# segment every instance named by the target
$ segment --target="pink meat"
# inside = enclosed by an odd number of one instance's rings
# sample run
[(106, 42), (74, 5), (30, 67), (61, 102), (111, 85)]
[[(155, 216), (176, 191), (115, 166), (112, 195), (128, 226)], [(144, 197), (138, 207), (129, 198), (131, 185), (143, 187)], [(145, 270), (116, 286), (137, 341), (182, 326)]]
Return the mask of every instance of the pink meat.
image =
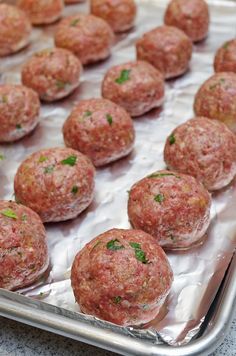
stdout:
[[(163, 75), (149, 63), (144, 61), (137, 61), (135, 62), (130, 62), (114, 66), (107, 71), (102, 83), (102, 96), (107, 99), (111, 100), (125, 108), (129, 112), (131, 116), (139, 116), (152, 109), (161, 106), (164, 100), (164, 82)], [(125, 80), (119, 81), (125, 73), (127, 74)]]
[(173, 26), (178, 28), (185, 32), (191, 39), (194, 43), (195, 42), (202, 40), (207, 36), (209, 24), (209, 10), (206, 1), (202, 0), (171, 0), (167, 8), (165, 13), (164, 20), (165, 24), (169, 26)]
[(44, 222), (61, 221), (74, 218), (89, 206), (93, 198), (94, 188), (94, 180), (95, 170), (89, 159), (81, 153), (69, 148), (49, 148), (34, 153), (23, 161), (17, 171), (14, 182), (16, 200), (36, 211)]
[(22, 80), (23, 84), (35, 90), (39, 95), (42, 100), (49, 101), (57, 100), (67, 96), (76, 89), (79, 85), (80, 76), (82, 68), (81, 64), (77, 57), (68, 50), (57, 48), (52, 49), (48, 49), (35, 53), (24, 65), (22, 71)]
[(20, 8), (26, 13), (30, 20), (32, 24), (36, 25), (40, 25), (49, 24), (54, 22), (59, 19), (62, 15), (63, 7), (64, 9), (64, 4), (63, 0), (18, 0), (17, 3), (18, 7)]
[(55, 42), (56, 46), (70, 50), (81, 60), (82, 64), (87, 64), (99, 61), (107, 58), (110, 54), (114, 36), (113, 32), (109, 25), (102, 19), (92, 15), (87, 15), (80, 13), (79, 14), (70, 16), (63, 19), (58, 26), (55, 36)]
[(157, 171), (133, 185), (129, 194), (128, 209), (129, 220), (135, 229), (140, 229), (152, 235), (159, 243), (162, 246), (169, 249), (188, 248), (197, 243), (204, 235), (208, 227), (210, 220), (210, 213), (211, 199), (210, 195), (200, 182), (197, 181), (194, 177), (169, 171)]
[(185, 123), (177, 127), (166, 140), (164, 154), (165, 162), (170, 169), (193, 176), (203, 183), (208, 190), (215, 190), (220, 189), (229, 184), (236, 174), (236, 136), (229, 130), (227, 126), (217, 120), (213, 120), (202, 117), (189, 120)]
[(136, 42), (137, 58), (140, 60), (145, 60), (150, 63), (155, 67), (162, 72), (166, 79), (172, 78), (181, 75), (187, 71), (191, 57), (192, 53), (192, 43), (188, 36), (182, 31), (174, 27), (168, 26), (160, 26), (146, 33)]
[(89, 156), (95, 166), (101, 166), (114, 161), (129, 154), (133, 148), (135, 136), (133, 124), (132, 120), (129, 115), (124, 109), (108, 100), (102, 99), (90, 99), (88, 100), (81, 100), (77, 106), (75, 107), (63, 126), (63, 133), (66, 146), (71, 147)]
[(123, 32), (128, 30), (133, 27), (136, 16), (137, 9), (136, 4), (134, 0), (91, 0), (91, 13), (96, 16), (100, 17), (106, 21), (110, 25), (114, 32)]
[(227, 125), (233, 132), (236, 132), (236, 73), (221, 72), (212, 76), (206, 81), (201, 86), (196, 94), (194, 104), (194, 109), (196, 116), (202, 116), (213, 119), (217, 119), (221, 121)]
[(236, 73), (236, 39), (232, 39), (232, 40), (226, 42), (217, 50), (214, 61), (214, 66), (215, 72), (232, 72)]
[(48, 266), (49, 260), (46, 238), (46, 231), (38, 215), (30, 209), (26, 207), (11, 201), (0, 201), (0, 288), (12, 290), (24, 287), (36, 281), (46, 270)]
[(40, 104), (38, 96), (33, 90), (21, 85), (0, 85), (0, 128), (1, 126), (0, 135), (0, 142), (10, 142), (15, 141), (23, 137), (32, 131), (37, 125), (39, 121)]
[(31, 26), (29, 21), (24, 12), (17, 8), (17, 7), (5, 4), (0, 4), (0, 56), (5, 56), (16, 52), (28, 45), (30, 41)]
[(173, 273), (166, 256), (163, 250), (150, 235), (138, 230), (130, 230), (112, 229), (100, 235), (94, 239), (81, 250), (76, 256), (73, 263), (71, 274), (71, 280), (75, 298), (83, 312), (117, 324), (125, 326), (130, 325), (139, 325), (150, 321), (155, 318), (164, 302), (164, 301), (170, 290), (173, 278)]

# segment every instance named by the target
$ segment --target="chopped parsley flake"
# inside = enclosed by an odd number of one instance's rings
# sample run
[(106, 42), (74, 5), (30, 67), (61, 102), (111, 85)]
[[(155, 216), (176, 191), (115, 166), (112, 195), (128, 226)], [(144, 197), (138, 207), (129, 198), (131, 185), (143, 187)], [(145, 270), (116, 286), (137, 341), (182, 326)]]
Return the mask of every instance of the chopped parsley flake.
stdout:
[(5, 159), (5, 156), (2, 154), (0, 154), (0, 161)]
[(115, 79), (115, 82), (119, 84), (122, 84), (130, 79), (129, 75), (130, 75), (131, 70), (123, 69), (125, 70), (122, 70), (119, 77)]
[(136, 259), (144, 264), (147, 264), (149, 262), (146, 258), (146, 256), (145, 252), (141, 249), (141, 245), (140, 244), (135, 242), (131, 242), (130, 245), (135, 251), (135, 255)]
[(38, 161), (40, 163), (44, 162), (49, 159), (45, 156), (40, 156), (40, 157)]
[(58, 89), (64, 89), (66, 85), (66, 83), (60, 80), (56, 80), (56, 85)]
[(72, 193), (75, 195), (78, 191), (78, 187), (77, 186), (73, 186), (71, 190), (71, 194)]
[(139, 243), (131, 242), (129, 243), (132, 248), (137, 249), (141, 249), (141, 245)]
[(71, 27), (75, 27), (80, 21), (80, 19), (75, 19), (71, 21), (70, 25)]
[(120, 297), (122, 296), (117, 296), (113, 298), (113, 300), (115, 304), (119, 304), (120, 303), (122, 298)]
[(119, 250), (124, 248), (124, 246), (119, 243), (121, 242), (117, 239), (113, 239), (115, 240), (110, 240), (107, 244), (107, 246), (106, 244), (107, 249), (112, 250), (114, 251)]
[(70, 156), (60, 162), (64, 165), (74, 166), (76, 163), (77, 157), (73, 155), (71, 156)]
[(8, 208), (9, 209), (6, 209), (0, 212), (3, 216), (5, 216), (9, 218), (16, 219), (18, 218), (16, 214), (12, 209)]
[(226, 42), (225, 44), (224, 42), (223, 48), (226, 49), (227, 49), (230, 43), (231, 42)]
[(88, 110), (86, 111), (85, 112), (83, 116), (84, 117), (88, 117), (92, 115), (92, 112)]
[(101, 245), (101, 241), (99, 241), (93, 246), (92, 250), (98, 246), (100, 243)]
[(44, 173), (48, 174), (46, 173), (52, 173), (54, 169), (55, 166), (53, 165), (51, 165), (44, 168)]
[(7, 95), (2, 95), (2, 103), (8, 103), (8, 99)]
[(225, 82), (225, 80), (226, 79), (222, 78), (218, 80), (220, 81), (214, 84), (209, 87), (210, 90), (215, 89), (219, 84), (220, 86), (220, 84)]
[(111, 115), (109, 114), (106, 115), (107, 122), (108, 122), (111, 127), (113, 120), (113, 119)]
[(179, 179), (180, 179), (180, 177), (172, 173), (154, 173), (150, 175), (146, 178), (161, 178), (167, 176), (173, 176)]
[(159, 194), (155, 196), (154, 199), (156, 202), (160, 203), (164, 201), (164, 199), (165, 199), (163, 194)]
[(176, 140), (174, 134), (171, 134), (169, 137), (169, 143), (170, 145), (174, 144)]
[(22, 128), (21, 124), (16, 124), (16, 129), (21, 129)]
[(26, 221), (27, 219), (27, 215), (26, 214), (22, 214), (21, 219), (22, 221)]

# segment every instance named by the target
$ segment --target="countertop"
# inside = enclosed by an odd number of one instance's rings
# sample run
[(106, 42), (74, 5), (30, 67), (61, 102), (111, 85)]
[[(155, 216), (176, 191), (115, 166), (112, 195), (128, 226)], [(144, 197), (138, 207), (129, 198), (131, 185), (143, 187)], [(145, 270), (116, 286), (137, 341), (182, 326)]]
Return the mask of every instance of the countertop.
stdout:
[[(38, 355), (45, 356), (92, 356), (115, 356), (116, 354), (106, 351), (60, 336), (44, 331), (10, 320), (0, 317), (0, 356), (34, 356)], [(236, 356), (236, 314), (234, 320), (224, 342), (211, 356)]]

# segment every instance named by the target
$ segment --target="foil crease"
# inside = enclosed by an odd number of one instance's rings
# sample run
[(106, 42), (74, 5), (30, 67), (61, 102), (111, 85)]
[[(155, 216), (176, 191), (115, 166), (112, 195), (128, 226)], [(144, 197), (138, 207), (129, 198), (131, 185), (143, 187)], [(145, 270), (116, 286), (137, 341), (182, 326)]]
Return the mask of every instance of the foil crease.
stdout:
[[(75, 302), (70, 283), (70, 269), (74, 256), (86, 243), (99, 234), (111, 228), (130, 228), (127, 213), (127, 192), (133, 183), (156, 170), (165, 168), (163, 157), (163, 148), (166, 137), (176, 126), (193, 117), (193, 98), (198, 88), (213, 72), (213, 60), (215, 51), (223, 42), (236, 36), (236, 1), (231, 1), (209, 0), (211, 20), (210, 31), (206, 40), (195, 45), (189, 71), (182, 77), (166, 82), (165, 102), (161, 109), (156, 109), (141, 117), (134, 120), (136, 135), (135, 149), (129, 156), (104, 168), (97, 169), (95, 198), (91, 206), (76, 219), (66, 222), (46, 225), (51, 262), (48, 272), (41, 280), (27, 288), (19, 291), (23, 304), (26, 296), (34, 299), (31, 304), (46, 310), (52, 310), (57, 314), (61, 314), (119, 332), (156, 343), (164, 342), (175, 346), (188, 343), (198, 332), (223, 278), (236, 246), (236, 179), (226, 188), (213, 194), (213, 202), (211, 212), (211, 222), (205, 241), (191, 250), (183, 251), (169, 252), (168, 257), (174, 272), (174, 282), (170, 293), (159, 315), (155, 320), (139, 329), (119, 327), (90, 316), (79, 313), (79, 307)], [(79, 89), (66, 99), (54, 103), (42, 105), (40, 124), (32, 134), (14, 144), (0, 145), (0, 154), (5, 157), (0, 162), (0, 199), (13, 199), (13, 184), (14, 176), (19, 165), (28, 155), (42, 148), (63, 146), (62, 125), (77, 101), (101, 96), (101, 82), (105, 73), (111, 66), (135, 59), (135, 42), (145, 32), (163, 23), (163, 16), (168, 0), (138, 0), (138, 15), (135, 28), (126, 34), (117, 36), (109, 60), (84, 68)], [(33, 28), (31, 45), (17, 54), (0, 59), (0, 83), (20, 83), (20, 73), (23, 63), (36, 51), (53, 46), (53, 35), (56, 25)], [(89, 12), (88, 4), (67, 6), (64, 11), (64, 16), (78, 12)]]

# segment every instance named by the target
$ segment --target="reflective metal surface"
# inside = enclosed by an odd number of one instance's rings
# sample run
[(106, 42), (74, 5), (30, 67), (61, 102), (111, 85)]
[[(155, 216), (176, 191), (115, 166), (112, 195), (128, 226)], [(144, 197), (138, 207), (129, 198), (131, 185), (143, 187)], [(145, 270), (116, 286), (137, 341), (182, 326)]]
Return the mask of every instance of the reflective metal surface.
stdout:
[[(193, 116), (192, 107), (194, 95), (201, 83), (213, 73), (213, 57), (216, 50), (225, 40), (236, 37), (236, 3), (232, 1), (220, 1), (210, 1), (211, 24), (209, 36), (204, 42), (194, 46), (193, 56), (188, 73), (178, 79), (166, 82), (166, 98), (163, 107), (135, 120), (136, 140), (134, 152), (128, 157), (97, 171), (95, 199), (91, 207), (77, 219), (68, 222), (46, 225), (51, 257), (51, 267), (47, 276), (36, 284), (19, 292), (34, 299), (27, 302), (24, 297), (4, 291), (0, 292), (0, 314), (21, 320), (76, 338), (123, 353), (132, 354), (141, 354), (192, 355), (201, 350), (202, 356), (210, 343), (200, 346), (195, 341), (183, 347), (154, 346), (160, 339), (171, 345), (186, 345), (198, 332), (220, 285), (233, 254), (236, 244), (236, 180), (224, 190), (213, 194), (213, 204), (211, 212), (211, 224), (204, 242), (192, 250), (168, 253), (175, 277), (171, 292), (158, 318), (142, 329), (123, 328), (77, 313), (79, 309), (74, 299), (70, 284), (70, 266), (77, 251), (98, 234), (112, 227), (130, 228), (126, 211), (127, 193), (133, 183), (156, 170), (164, 168), (163, 155), (163, 146), (166, 138), (172, 129)], [(126, 35), (117, 36), (111, 57), (107, 61), (85, 68), (80, 88), (72, 95), (66, 99), (52, 104), (42, 104), (41, 122), (33, 134), (14, 144), (0, 146), (0, 153), (5, 157), (0, 163), (0, 199), (13, 199), (13, 178), (19, 164), (25, 157), (41, 148), (64, 145), (61, 130), (64, 121), (77, 101), (81, 99), (100, 96), (100, 84), (106, 70), (113, 65), (135, 59), (135, 41), (144, 32), (161, 24), (167, 1), (161, 0), (138, 0), (139, 10), (136, 27)], [(38, 49), (47, 48), (53, 45), (53, 33), (55, 29), (55, 25), (43, 28), (34, 27), (31, 46), (17, 54), (0, 60), (1, 83), (19, 83), (21, 66), (28, 57)], [(231, 284), (225, 291), (232, 304), (219, 304), (219, 318), (211, 325), (218, 328), (218, 333), (222, 332), (230, 316), (229, 306), (233, 307), (233, 300), (236, 294), (235, 288)], [(88, 12), (86, 3), (65, 8), (65, 15), (79, 11)], [(132, 343), (127, 339), (127, 335), (132, 336)], [(231, 274), (236, 273), (232, 266)], [(208, 329), (208, 338), (212, 330)], [(219, 339), (219, 333), (214, 340)]]

